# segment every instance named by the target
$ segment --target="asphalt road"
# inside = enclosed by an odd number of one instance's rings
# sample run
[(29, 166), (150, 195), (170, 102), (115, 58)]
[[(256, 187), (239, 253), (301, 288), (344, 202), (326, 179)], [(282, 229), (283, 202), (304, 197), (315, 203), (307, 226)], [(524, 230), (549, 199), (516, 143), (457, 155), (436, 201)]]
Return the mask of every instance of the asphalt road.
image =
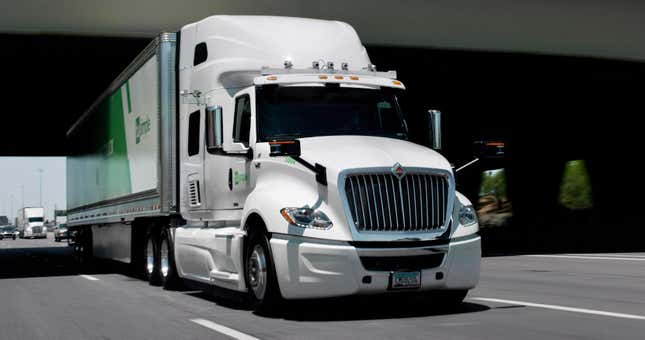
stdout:
[(466, 303), (454, 310), (433, 309), (431, 302), (405, 298), (379, 298), (373, 297), (292, 303), (280, 314), (269, 316), (255, 314), (231, 296), (193, 290), (167, 291), (126, 275), (122, 267), (102, 265), (92, 272), (77, 272), (71, 258), (71, 248), (54, 242), (51, 236), (45, 240), (0, 240), (0, 339), (254, 339), (513, 339), (645, 339), (645, 253), (619, 254), (574, 254), (485, 258), (482, 262), (482, 276), (480, 286), (470, 293)]

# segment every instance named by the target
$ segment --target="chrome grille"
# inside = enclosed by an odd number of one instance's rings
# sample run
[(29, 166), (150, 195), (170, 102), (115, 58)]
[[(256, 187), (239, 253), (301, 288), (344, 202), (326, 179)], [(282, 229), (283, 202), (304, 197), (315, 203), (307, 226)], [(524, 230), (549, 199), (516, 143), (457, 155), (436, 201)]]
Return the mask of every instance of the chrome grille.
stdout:
[(36, 226), (37, 227), (32, 227), (32, 233), (42, 233), (42, 227)]
[(385, 232), (391, 231), (400, 232), (420, 232), (434, 230), (442, 227), (446, 220), (448, 205), (449, 182), (447, 176), (431, 174), (408, 173), (399, 180), (392, 173), (375, 173), (373, 174), (351, 174), (346, 177), (345, 184), (345, 193), (353, 221), (358, 231)]

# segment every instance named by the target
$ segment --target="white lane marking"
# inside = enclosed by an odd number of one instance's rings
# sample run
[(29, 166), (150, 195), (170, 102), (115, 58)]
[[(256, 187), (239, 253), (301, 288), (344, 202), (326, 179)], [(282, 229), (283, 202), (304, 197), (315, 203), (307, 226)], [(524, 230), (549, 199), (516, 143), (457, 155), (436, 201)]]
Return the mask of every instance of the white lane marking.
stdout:
[(641, 255), (621, 254), (564, 254), (562, 255), (571, 256), (578, 256), (599, 257), (608, 257), (617, 258), (615, 257), (622, 258), (620, 257), (629, 258), (641, 258), (645, 259), (645, 255)]
[(589, 256), (567, 255), (525, 255), (523, 256), (531, 257), (554, 258), (578, 259), (599, 260), (610, 260), (631, 261), (645, 261), (645, 258), (621, 257), (596, 256)]
[(468, 298), (472, 300), (491, 302), (501, 303), (505, 304), (524, 305), (524, 306), (540, 308), (579, 313), (613, 317), (620, 318), (632, 319), (641, 320), (645, 320), (645, 316), (630, 314), (610, 312), (606, 311), (571, 307), (566, 306), (542, 304), (522, 301), (500, 299), (492, 298), (478, 297)]
[(208, 320), (202, 319), (191, 319), (191, 321), (204, 327), (208, 328), (217, 332), (239, 340), (260, 340), (257, 338), (249, 335), (238, 331), (234, 329), (224, 326)]
[(99, 279), (95, 277), (88, 275), (79, 275), (79, 276), (91, 281), (98, 281)]

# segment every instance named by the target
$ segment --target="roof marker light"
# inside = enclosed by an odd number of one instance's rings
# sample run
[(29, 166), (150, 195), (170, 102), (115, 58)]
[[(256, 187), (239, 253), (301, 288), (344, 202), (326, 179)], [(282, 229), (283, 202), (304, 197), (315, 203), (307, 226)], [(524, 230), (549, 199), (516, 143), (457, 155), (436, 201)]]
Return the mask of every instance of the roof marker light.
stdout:
[(319, 79), (323, 80), (327, 80), (328, 78), (328, 76), (324, 75), (319, 75)]
[(345, 78), (343, 76), (337, 75), (333, 77), (338, 80), (342, 80)]
[(359, 80), (359, 77), (357, 76), (350, 76), (350, 79), (353, 80)]
[(278, 79), (277, 76), (270, 76), (266, 78), (268, 79), (266, 80), (273, 81), (274, 81)]
[(399, 81), (397, 80), (391, 82), (395, 85), (398, 85), (399, 86), (403, 84)]

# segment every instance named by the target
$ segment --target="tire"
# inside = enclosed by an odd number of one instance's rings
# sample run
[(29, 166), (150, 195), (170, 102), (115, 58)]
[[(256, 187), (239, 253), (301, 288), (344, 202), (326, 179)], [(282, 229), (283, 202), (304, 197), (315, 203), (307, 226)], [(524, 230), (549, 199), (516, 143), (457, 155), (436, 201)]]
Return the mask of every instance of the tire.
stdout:
[(16, 240), (16, 236), (14, 235), (12, 239), (15, 240)]
[(4, 237), (0, 235), (0, 240), (3, 240), (4, 238)]
[(58, 238), (55, 238), (54, 241), (56, 242), (60, 242), (62, 241)]
[(150, 285), (155, 286), (160, 286), (161, 284), (159, 246), (159, 237), (154, 233), (152, 232), (147, 235), (144, 245), (144, 249), (143, 274), (144, 280), (148, 281)]
[(435, 295), (433, 295), (438, 305), (444, 308), (452, 308), (459, 307), (462, 303), (468, 293), (468, 290), (446, 290), (444, 291), (437, 291)]
[(252, 307), (258, 311), (274, 311), (282, 302), (282, 297), (280, 293), (276, 275), (275, 268), (266, 234), (260, 231), (254, 231), (250, 236), (245, 248), (244, 267), (245, 278), (247, 285), (248, 296)]
[(180, 287), (180, 279), (178, 275), (174, 255), (174, 245), (172, 235), (169, 228), (164, 228), (161, 235), (159, 251), (160, 257), (160, 272), (161, 284), (165, 290), (172, 290)]
[(76, 262), (80, 269), (90, 268), (90, 264), (92, 256), (92, 240), (91, 229), (87, 228), (78, 229), (79, 236), (75, 245), (74, 254)]

